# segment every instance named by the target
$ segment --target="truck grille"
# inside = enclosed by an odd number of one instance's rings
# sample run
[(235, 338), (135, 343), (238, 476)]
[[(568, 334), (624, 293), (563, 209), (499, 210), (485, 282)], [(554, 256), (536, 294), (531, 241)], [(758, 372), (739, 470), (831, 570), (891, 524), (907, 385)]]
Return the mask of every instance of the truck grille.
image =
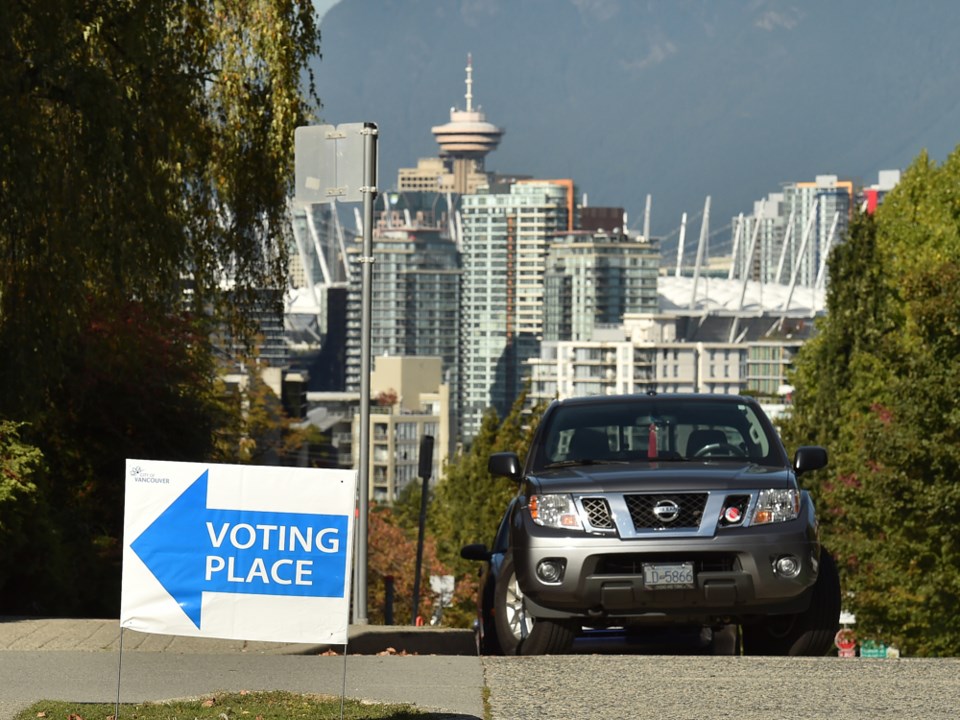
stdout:
[[(699, 528), (707, 499), (707, 493), (675, 494), (648, 494), (626, 495), (624, 499), (636, 530), (661, 529)], [(676, 507), (676, 513), (671, 512)]]
[(604, 498), (588, 497), (590, 498), (583, 498), (581, 502), (583, 508), (587, 515), (588, 521), (593, 528), (599, 530), (609, 530), (614, 528), (614, 525), (609, 506), (607, 502)]

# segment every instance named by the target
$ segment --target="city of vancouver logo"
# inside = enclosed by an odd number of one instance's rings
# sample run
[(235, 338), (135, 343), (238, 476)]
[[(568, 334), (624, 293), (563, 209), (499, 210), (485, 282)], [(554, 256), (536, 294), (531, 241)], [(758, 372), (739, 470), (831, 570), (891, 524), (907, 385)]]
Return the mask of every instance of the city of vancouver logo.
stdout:
[(130, 468), (130, 476), (134, 481), (139, 483), (162, 484), (169, 484), (170, 482), (169, 478), (160, 477), (146, 471), (140, 465), (136, 465)]

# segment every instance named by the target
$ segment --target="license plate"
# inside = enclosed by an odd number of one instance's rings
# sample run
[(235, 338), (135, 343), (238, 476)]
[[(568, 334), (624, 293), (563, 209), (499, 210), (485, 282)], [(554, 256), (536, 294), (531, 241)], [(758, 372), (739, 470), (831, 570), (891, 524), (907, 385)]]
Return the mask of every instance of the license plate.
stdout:
[(693, 563), (665, 564), (643, 564), (644, 584), (647, 588), (661, 589), (683, 589), (695, 587)]

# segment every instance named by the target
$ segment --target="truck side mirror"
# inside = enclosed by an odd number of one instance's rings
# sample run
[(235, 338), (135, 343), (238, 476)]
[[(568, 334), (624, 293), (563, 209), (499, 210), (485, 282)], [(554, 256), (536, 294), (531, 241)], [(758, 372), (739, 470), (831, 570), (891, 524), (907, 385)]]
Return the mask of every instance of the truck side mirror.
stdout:
[(818, 446), (802, 446), (797, 449), (794, 459), (793, 467), (797, 475), (820, 469), (826, 466), (828, 461), (828, 455), (825, 448)]

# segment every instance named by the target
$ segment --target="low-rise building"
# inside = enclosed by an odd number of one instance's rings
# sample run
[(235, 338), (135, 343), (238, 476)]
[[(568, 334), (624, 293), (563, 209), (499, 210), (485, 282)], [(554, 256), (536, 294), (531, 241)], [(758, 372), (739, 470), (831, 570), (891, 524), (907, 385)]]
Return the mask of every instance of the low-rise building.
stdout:
[[(371, 374), (371, 397), (374, 404), (370, 414), (369, 498), (375, 502), (390, 503), (396, 500), (405, 487), (418, 478), (420, 442), (427, 435), (434, 437), (431, 481), (436, 483), (448, 457), (452, 439), (450, 389), (442, 380), (440, 357), (398, 357), (381, 356), (374, 358), (374, 368)], [(353, 417), (353, 459), (355, 467), (359, 467), (359, 442), (360, 412)]]
[(588, 341), (556, 341), (543, 343), (541, 356), (528, 362), (531, 403), (575, 396), (650, 392), (692, 392), (754, 395), (769, 400), (778, 399), (786, 383), (786, 376), (795, 353), (812, 332), (814, 323), (804, 318), (786, 318), (770, 313), (748, 316), (730, 313), (692, 314), (671, 313), (658, 315), (642, 314), (627, 316), (623, 326), (599, 329)]

